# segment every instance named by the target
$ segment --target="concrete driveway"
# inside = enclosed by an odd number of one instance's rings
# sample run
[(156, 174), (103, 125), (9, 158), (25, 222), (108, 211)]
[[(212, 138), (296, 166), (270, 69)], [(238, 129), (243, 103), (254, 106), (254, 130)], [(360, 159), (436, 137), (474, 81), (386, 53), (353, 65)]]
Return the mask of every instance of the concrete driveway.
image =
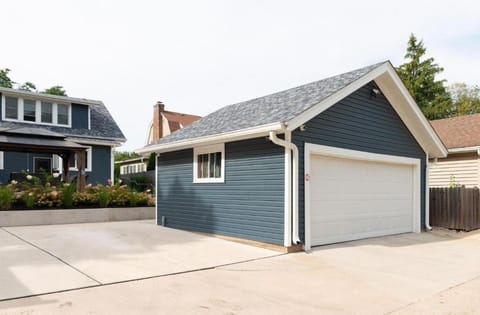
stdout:
[[(259, 250), (259, 259), (191, 272), (120, 283), (8, 301), (0, 302), (0, 314), (235, 314), (465, 314), (477, 314), (480, 310), (480, 233), (457, 234), (441, 231), (436, 233), (408, 234), (370, 239), (316, 248), (310, 253), (299, 253), (262, 258), (274, 253), (253, 248), (253, 252)], [(99, 272), (95, 270), (96, 263), (92, 260), (89, 265), (79, 258), (75, 266), (89, 267), (90, 274), (113, 276), (108, 272)], [(117, 249), (124, 256), (128, 251), (121, 250), (124, 242), (117, 240)], [(227, 247), (244, 247), (238, 244), (226, 242)], [(139, 274), (142, 267), (132, 268)], [(156, 269), (148, 263), (145, 268)], [(94, 256), (102, 257), (100, 252)]]
[(73, 289), (197, 270), (277, 255), (277, 252), (178, 230), (156, 226), (152, 220), (146, 221), (127, 221), (123, 222), (33, 226), (0, 228), (0, 300), (46, 293), (54, 291)]

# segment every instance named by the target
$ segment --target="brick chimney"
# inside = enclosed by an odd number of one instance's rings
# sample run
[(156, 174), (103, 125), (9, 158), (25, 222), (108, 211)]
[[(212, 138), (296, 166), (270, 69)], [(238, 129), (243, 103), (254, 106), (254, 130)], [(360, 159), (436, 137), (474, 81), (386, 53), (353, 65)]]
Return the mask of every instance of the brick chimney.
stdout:
[(163, 118), (161, 113), (164, 112), (165, 106), (161, 101), (156, 101), (158, 102), (154, 105), (153, 126), (153, 131), (152, 142), (153, 142), (163, 137)]

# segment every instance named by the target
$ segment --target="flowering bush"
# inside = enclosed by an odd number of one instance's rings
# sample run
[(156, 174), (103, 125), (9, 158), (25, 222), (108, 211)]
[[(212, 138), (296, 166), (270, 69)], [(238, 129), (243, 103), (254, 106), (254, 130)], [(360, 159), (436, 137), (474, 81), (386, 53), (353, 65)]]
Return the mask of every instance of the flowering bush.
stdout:
[(51, 185), (48, 180), (43, 186), (37, 177), (27, 174), (25, 182), (20, 183), (13, 181), (7, 185), (0, 185), (0, 209), (4, 210), (9, 209), (13, 206), (30, 209), (35, 208), (56, 208), (65, 207), (65, 208), (86, 206), (90, 207), (127, 206), (150, 206), (154, 204), (153, 199), (148, 193), (137, 192), (129, 188), (125, 185), (118, 184), (105, 186), (100, 184), (93, 186), (90, 184), (86, 186), (84, 192), (76, 192), (76, 187), (67, 183), (61, 184), (58, 186)]

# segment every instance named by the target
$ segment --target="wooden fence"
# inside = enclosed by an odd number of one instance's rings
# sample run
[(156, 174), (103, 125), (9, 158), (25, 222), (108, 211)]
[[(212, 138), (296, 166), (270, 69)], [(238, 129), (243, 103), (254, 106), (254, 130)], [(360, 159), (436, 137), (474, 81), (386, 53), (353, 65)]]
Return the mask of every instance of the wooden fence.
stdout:
[(469, 231), (480, 228), (480, 193), (479, 188), (471, 188), (457, 187), (455, 188), (430, 188), (430, 225), (452, 229)]

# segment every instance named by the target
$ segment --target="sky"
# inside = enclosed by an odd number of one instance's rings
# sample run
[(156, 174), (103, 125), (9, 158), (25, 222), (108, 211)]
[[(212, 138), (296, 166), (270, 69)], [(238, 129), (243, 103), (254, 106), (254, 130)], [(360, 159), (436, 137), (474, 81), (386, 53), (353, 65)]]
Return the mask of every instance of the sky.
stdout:
[(41, 90), (57, 84), (64, 86), (69, 96), (103, 101), (128, 140), (119, 150), (131, 151), (144, 146), (156, 101), (163, 101), (167, 110), (200, 115), (206, 115), (224, 106), (286, 89), (389, 59), (396, 66), (402, 63), (408, 37), (412, 33), (424, 41), (429, 56), (445, 69), (441, 76), (447, 83), (464, 82), (470, 85), (480, 85), (480, 1), (367, 1), (284, 1), (280, 0), (196, 1), (50, 0), (2, 1), (2, 42), (0, 52), (0, 68), (11, 68), (10, 77), (17, 82), (32, 81)]

